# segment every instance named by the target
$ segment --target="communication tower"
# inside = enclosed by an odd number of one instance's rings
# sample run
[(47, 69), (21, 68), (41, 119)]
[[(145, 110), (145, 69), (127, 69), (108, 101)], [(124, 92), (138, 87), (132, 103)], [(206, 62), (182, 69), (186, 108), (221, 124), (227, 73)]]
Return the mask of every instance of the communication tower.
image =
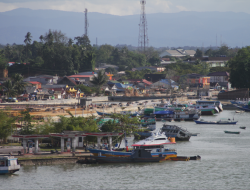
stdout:
[(89, 9), (85, 9), (84, 13), (85, 11), (85, 34), (84, 35), (88, 36), (88, 29), (89, 25), (87, 16), (88, 10)]
[(138, 46), (138, 50), (141, 51), (145, 52), (148, 46), (148, 36), (146, 14), (145, 10), (146, 0), (140, 0), (141, 8), (140, 20), (139, 29), (139, 33)]

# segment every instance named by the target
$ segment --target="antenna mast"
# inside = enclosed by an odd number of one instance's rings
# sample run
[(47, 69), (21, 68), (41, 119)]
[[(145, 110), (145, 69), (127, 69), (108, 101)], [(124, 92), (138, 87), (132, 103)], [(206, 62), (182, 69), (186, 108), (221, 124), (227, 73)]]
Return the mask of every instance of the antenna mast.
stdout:
[(87, 16), (88, 10), (89, 9), (85, 9), (84, 13), (85, 11), (85, 31), (84, 35), (88, 36), (88, 27), (89, 25)]
[(143, 51), (145, 53), (146, 50), (148, 46), (148, 40), (149, 42), (148, 38), (147, 29), (148, 31), (147, 25), (146, 14), (145, 10), (146, 0), (140, 0), (141, 8), (140, 22), (139, 27), (139, 34), (138, 45), (138, 49), (139, 51)]

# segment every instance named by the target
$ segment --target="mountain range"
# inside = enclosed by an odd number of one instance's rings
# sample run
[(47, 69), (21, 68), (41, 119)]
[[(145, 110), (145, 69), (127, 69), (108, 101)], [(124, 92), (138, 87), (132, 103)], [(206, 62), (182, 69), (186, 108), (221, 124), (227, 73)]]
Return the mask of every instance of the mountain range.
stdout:
[[(240, 47), (250, 45), (250, 39), (249, 35), (250, 27), (250, 14), (245, 13), (225, 12), (180, 12), (178, 13), (163, 13), (147, 14), (148, 33), (149, 43), (150, 46), (159, 47), (197, 46), (204, 47), (226, 44), (231, 47)], [(50, 30), (61, 30), (68, 37), (73, 38), (84, 34), (85, 18), (83, 12), (70, 12), (54, 10), (34, 10), (21, 8), (10, 11), (0, 13), (0, 44), (23, 44), (24, 38), (27, 32), (31, 32), (32, 40), (39, 40), (39, 36), (43, 35)], [(96, 38), (98, 45), (107, 44), (112, 45), (123, 44), (138, 46), (139, 29), (140, 15), (119, 16), (92, 12), (88, 12), (88, 18), (89, 26), (88, 31), (90, 40), (92, 44), (96, 44)]]

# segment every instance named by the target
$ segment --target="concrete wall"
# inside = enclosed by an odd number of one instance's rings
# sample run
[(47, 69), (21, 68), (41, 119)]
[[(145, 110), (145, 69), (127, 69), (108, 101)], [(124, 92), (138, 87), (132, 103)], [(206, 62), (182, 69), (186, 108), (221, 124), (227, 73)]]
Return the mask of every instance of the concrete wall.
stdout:
[[(33, 104), (37, 105), (41, 104), (42, 105), (56, 105), (69, 104), (73, 104), (77, 103), (78, 105), (78, 101), (81, 102), (77, 99), (57, 99), (55, 100), (44, 100), (46, 101), (42, 100), (36, 101), (31, 100), (33, 101), (28, 101), (12, 103), (2, 103), (2, 105), (6, 104), (7, 105), (18, 105), (18, 104), (22, 105), (26, 105), (30, 104), (35, 105)], [(95, 102), (108, 101), (108, 96), (105, 96), (101, 97), (87, 97), (87, 99), (92, 99), (92, 102)]]
[(114, 97), (109, 97), (109, 101), (136, 101), (143, 100), (156, 99), (160, 99), (165, 98), (163, 99), (171, 98), (175, 98), (175, 96), (169, 97), (171, 96), (158, 96), (142, 97), (136, 97), (132, 96), (134, 97), (117, 96), (112, 96)]

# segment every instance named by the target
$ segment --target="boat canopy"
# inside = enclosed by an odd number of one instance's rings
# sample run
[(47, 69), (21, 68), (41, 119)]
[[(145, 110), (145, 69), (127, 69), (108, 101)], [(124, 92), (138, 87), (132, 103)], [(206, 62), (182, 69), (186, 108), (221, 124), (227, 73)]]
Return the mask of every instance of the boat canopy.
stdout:
[(167, 111), (169, 110), (165, 111), (158, 111), (153, 114), (160, 115), (173, 114), (175, 113), (172, 111)]

